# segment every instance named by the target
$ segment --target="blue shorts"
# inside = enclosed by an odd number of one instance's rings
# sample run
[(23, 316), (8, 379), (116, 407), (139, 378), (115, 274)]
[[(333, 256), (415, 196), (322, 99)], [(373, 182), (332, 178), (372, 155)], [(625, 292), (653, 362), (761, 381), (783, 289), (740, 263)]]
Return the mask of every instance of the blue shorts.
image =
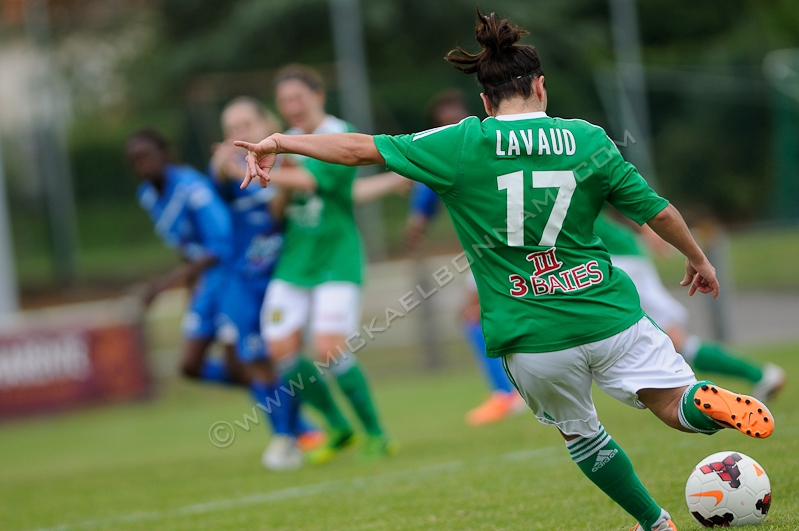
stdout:
[(185, 338), (190, 339), (211, 339), (216, 337), (220, 324), (220, 319), (223, 301), (229, 277), (228, 268), (221, 266), (215, 266), (202, 273), (192, 293), (187, 311), (183, 318), (182, 331)]
[(223, 303), (222, 312), (226, 327), (230, 327), (232, 339), (235, 338), (235, 342), (239, 359), (245, 363), (266, 359), (266, 347), (261, 335), (260, 316), (266, 290), (269, 283), (270, 278), (251, 278), (234, 272), (226, 286), (226, 292)]

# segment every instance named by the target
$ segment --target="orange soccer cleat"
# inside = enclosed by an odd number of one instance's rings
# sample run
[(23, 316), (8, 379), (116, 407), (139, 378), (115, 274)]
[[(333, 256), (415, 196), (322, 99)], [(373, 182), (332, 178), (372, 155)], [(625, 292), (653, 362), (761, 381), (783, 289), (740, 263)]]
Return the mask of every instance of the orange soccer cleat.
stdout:
[[(668, 520), (663, 521), (656, 527), (651, 531), (678, 531), (676, 526), (672, 520), (668, 519)], [(635, 526), (630, 529), (630, 531), (644, 531), (640, 524), (636, 524)]]
[(496, 422), (508, 417), (523, 410), (526, 405), (522, 397), (515, 391), (509, 392), (494, 392), (489, 399), (479, 406), (469, 411), (466, 416), (466, 420), (469, 425), (476, 426)]
[(694, 400), (696, 407), (719, 424), (735, 429), (749, 436), (756, 438), (766, 438), (772, 434), (774, 427), (774, 420), (768, 408), (761, 402), (754, 397), (738, 394), (713, 385), (703, 385), (696, 392)]
[(324, 445), (327, 440), (327, 436), (323, 431), (317, 430), (312, 430), (304, 433), (297, 438), (297, 445), (300, 450), (305, 453), (312, 451)]

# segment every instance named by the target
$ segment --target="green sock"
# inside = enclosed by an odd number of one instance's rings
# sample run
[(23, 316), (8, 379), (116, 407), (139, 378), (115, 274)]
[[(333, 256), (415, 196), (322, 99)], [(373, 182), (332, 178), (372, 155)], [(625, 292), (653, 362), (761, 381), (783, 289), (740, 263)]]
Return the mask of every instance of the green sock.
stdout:
[(698, 370), (712, 372), (719, 374), (741, 377), (753, 383), (759, 382), (763, 375), (762, 370), (759, 364), (748, 360), (742, 355), (721, 344), (702, 339), (692, 365)]
[(682, 426), (696, 432), (710, 435), (724, 428), (711, 419), (711, 418), (697, 408), (694, 403), (694, 398), (697, 390), (704, 385), (714, 385), (710, 380), (699, 381), (687, 388), (682, 397), (680, 402), (678, 414), (679, 420)]
[(638, 521), (644, 530), (650, 530), (661, 518), (663, 511), (650, 495), (639, 479), (629, 458), (620, 446), (600, 427), (600, 433), (592, 438), (580, 437), (566, 443), (571, 456), (583, 473), (607, 495)]
[(337, 381), (342, 391), (349, 400), (366, 431), (370, 435), (379, 436), (383, 435), (383, 431), (379, 423), (376, 411), (365, 376), (359, 365), (356, 363), (343, 373), (337, 376)]
[(298, 356), (293, 366), (285, 371), (284, 378), (297, 384), (290, 386), (296, 389), (301, 399), (315, 408), (324, 416), (331, 428), (341, 431), (351, 431), (348, 421), (344, 417), (333, 399), (326, 381), (311, 362), (302, 356)]

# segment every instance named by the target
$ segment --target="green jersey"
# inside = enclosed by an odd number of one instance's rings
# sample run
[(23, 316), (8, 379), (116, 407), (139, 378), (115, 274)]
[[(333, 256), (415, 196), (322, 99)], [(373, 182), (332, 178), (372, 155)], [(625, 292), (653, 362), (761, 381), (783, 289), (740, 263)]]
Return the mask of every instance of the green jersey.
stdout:
[(624, 161), (616, 147), (602, 129), (584, 121), (552, 118), (540, 112), (479, 119), (471, 116), (460, 123), (410, 135), (374, 137), (376, 145), (391, 170), (427, 185), (442, 197), (474, 274), (481, 303), (482, 323), (489, 356), (556, 351), (604, 339), (625, 330), (644, 316), (634, 284), (624, 272), (611, 266), (609, 255), (601, 240), (593, 234), (594, 223), (606, 200), (641, 225), (669, 204), (649, 187), (634, 166)]
[[(316, 190), (294, 192), (286, 209), (286, 226), (283, 246), (274, 277), (296, 285), (308, 287), (331, 281), (346, 281), (360, 284), (363, 279), (364, 252), (354, 217), (352, 195), (353, 182), (356, 177), (356, 168), (322, 162), (314, 159), (301, 158), (303, 165), (313, 175), (317, 182)], [(353, 128), (347, 123), (329, 115), (314, 133), (353, 132)]]
[(648, 257), (648, 254), (643, 246), (639, 236), (630, 228), (614, 220), (606, 214), (602, 212), (597, 219), (594, 226), (594, 234), (602, 240), (611, 256), (633, 256)]

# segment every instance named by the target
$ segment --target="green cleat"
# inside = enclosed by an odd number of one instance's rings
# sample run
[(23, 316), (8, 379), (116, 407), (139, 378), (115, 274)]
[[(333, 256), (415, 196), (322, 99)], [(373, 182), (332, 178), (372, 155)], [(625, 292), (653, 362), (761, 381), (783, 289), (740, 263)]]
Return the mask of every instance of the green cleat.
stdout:
[(374, 459), (395, 456), (399, 451), (400, 447), (399, 443), (385, 436), (369, 436), (363, 446), (362, 457), (366, 459)]
[(325, 463), (334, 458), (336, 454), (355, 444), (359, 437), (352, 431), (344, 431), (332, 430), (328, 436), (328, 442), (323, 446), (307, 453), (305, 457), (306, 462), (317, 465)]

